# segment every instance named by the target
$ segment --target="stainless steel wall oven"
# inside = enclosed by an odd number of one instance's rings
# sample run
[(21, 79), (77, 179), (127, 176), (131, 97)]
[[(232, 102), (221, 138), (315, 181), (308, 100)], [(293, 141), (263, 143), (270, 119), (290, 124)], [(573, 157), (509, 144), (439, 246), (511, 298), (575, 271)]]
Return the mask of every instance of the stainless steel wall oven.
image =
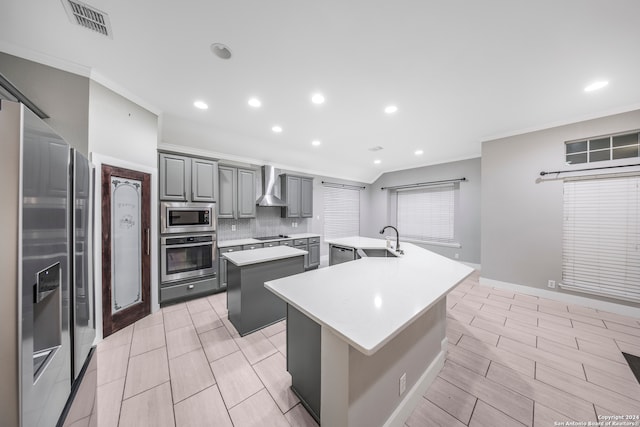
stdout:
[(215, 233), (209, 233), (205, 234), (198, 234), (167, 236), (161, 237), (161, 282), (165, 283), (207, 276), (216, 276), (217, 272), (217, 260), (216, 237)]

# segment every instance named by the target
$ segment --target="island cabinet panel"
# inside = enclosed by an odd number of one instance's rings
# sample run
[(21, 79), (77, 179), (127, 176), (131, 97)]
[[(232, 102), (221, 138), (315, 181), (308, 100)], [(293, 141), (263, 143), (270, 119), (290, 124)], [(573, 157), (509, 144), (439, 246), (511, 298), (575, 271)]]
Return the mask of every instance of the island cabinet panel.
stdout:
[(321, 376), (321, 326), (292, 306), (287, 304), (287, 330), (286, 334), (287, 344), (287, 371), (292, 375), (292, 389), (300, 399), (302, 403), (316, 421), (320, 422)]
[(229, 319), (241, 336), (243, 336), (286, 318), (286, 303), (264, 287), (264, 282), (304, 272), (304, 266), (303, 255), (293, 257), (241, 266), (237, 266), (232, 262), (227, 262), (227, 304)]

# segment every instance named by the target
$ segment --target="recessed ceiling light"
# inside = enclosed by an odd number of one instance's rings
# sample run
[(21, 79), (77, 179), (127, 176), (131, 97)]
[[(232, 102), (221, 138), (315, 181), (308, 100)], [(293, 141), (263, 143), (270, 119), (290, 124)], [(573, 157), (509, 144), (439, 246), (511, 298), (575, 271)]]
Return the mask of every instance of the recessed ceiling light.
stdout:
[(417, 150), (413, 153), (417, 156), (421, 155), (425, 152), (423, 150), (419, 149)]
[(598, 81), (591, 84), (584, 88), (584, 92), (589, 92), (597, 90), (603, 88), (608, 85), (608, 81)]
[(325, 102), (325, 97), (320, 93), (317, 93), (313, 94), (311, 99), (314, 104), (321, 104)]
[(388, 114), (392, 114), (398, 111), (398, 107), (394, 105), (390, 105), (386, 107), (385, 106), (384, 112)]
[(272, 127), (272, 131), (276, 133), (281, 133), (283, 130), (281, 126), (276, 125)]
[(317, 146), (321, 145), (321, 141), (319, 140), (313, 140), (312, 143), (313, 146)]
[(377, 159), (375, 161), (374, 159), (374, 164), (380, 164), (381, 162), (381, 160)]
[(222, 59), (229, 59), (232, 55), (231, 50), (225, 45), (221, 43), (214, 43), (210, 45), (210, 48), (213, 54)]
[(193, 105), (197, 108), (203, 110), (209, 109), (208, 108), (208, 106), (204, 101), (198, 100), (196, 101), (195, 101)]
[(248, 100), (248, 104), (252, 107), (257, 108), (261, 107), (261, 101), (258, 99), (254, 97), (255, 98), (251, 98)]

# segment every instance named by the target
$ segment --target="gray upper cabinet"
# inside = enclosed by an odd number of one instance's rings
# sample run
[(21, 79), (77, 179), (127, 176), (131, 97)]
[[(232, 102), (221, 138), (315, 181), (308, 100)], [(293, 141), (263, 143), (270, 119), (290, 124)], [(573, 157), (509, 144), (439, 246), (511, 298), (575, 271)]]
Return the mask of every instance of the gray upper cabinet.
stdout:
[(219, 180), (219, 191), (218, 218), (240, 219), (238, 218), (254, 218), (256, 215), (256, 171), (252, 169), (239, 168), (227, 166), (219, 166), (218, 170)]
[(217, 174), (217, 162), (211, 160), (197, 159), (191, 159), (191, 200), (194, 202), (216, 202), (216, 193), (215, 178)]
[(160, 200), (187, 201), (187, 196), (189, 188), (189, 182), (187, 178), (190, 171), (191, 161), (189, 158), (165, 153), (160, 153)]
[(301, 180), (301, 192), (300, 215), (304, 218), (309, 217), (313, 217), (313, 178), (309, 178), (303, 177)]
[(248, 169), (238, 169), (238, 217), (241, 218), (252, 218), (256, 216), (256, 171)]
[(160, 153), (159, 157), (160, 169), (160, 200), (173, 201), (212, 202), (216, 201), (216, 192), (217, 162), (214, 160), (195, 158), (167, 153)]
[(281, 209), (281, 216), (284, 218), (304, 218), (313, 216), (313, 178), (290, 175), (281, 175), (281, 191), (287, 205)]
[(220, 165), (218, 169), (219, 179), (219, 189), (218, 216), (220, 218), (228, 218), (235, 219), (235, 212), (237, 192), (237, 181), (236, 168), (229, 167)]

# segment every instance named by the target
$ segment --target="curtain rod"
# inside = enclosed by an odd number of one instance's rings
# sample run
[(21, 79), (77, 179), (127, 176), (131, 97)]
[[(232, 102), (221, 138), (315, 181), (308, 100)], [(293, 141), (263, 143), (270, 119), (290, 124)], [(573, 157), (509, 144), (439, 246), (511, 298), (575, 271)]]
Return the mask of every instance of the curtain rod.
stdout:
[(463, 178), (445, 180), (426, 182), (411, 184), (401, 185), (397, 186), (381, 187), (381, 190), (394, 189), (411, 188), (415, 187), (419, 187), (435, 185), (447, 183), (452, 183), (466, 181), (466, 177), (461, 177)]
[(544, 176), (550, 174), (556, 174), (576, 172), (607, 169), (627, 167), (640, 166), (640, 164), (631, 164), (627, 165), (622, 165), (610, 166), (598, 167), (578, 169), (573, 170), (553, 171), (547, 171), (549, 172), (544, 171), (540, 172), (540, 176)]
[(336, 183), (332, 182), (325, 181), (321, 181), (322, 185), (333, 187), (344, 188), (349, 188), (361, 190), (362, 189), (366, 189), (366, 187), (364, 186), (360, 186), (345, 184)]

